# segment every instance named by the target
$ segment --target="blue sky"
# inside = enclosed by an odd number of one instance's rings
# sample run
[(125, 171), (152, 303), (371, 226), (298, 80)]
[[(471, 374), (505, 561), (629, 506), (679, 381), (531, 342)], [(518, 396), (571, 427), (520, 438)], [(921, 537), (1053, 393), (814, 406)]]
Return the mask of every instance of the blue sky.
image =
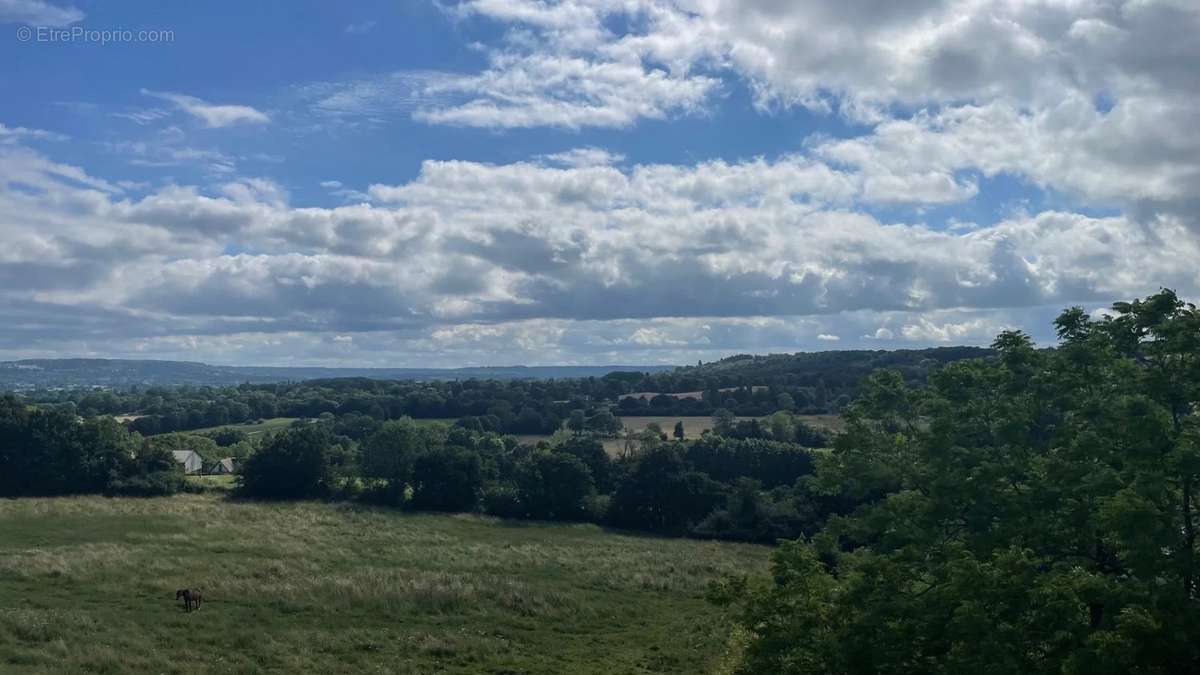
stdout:
[(1199, 9), (1173, 0), (917, 3), (684, 0), (411, 0), (401, 2), (113, 3), (0, 0), (0, 231), (10, 243), (0, 260), (1, 317), (12, 329), (0, 339), (0, 358), (85, 355), (285, 364), (452, 365), (527, 363), (683, 363), (743, 352), (988, 343), (998, 330), (1021, 327), (1045, 342), (1055, 312), (1076, 303), (1092, 311), (1165, 285), (1195, 297), (1198, 85), (1194, 72)]

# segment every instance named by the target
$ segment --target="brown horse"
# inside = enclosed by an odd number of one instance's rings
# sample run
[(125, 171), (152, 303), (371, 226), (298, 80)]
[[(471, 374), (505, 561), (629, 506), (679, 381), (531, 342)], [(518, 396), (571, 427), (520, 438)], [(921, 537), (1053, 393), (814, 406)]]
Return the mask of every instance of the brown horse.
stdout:
[(201, 601), (201, 594), (199, 590), (181, 589), (176, 592), (175, 600), (183, 599), (185, 610), (188, 612), (192, 611), (193, 605), (197, 611), (200, 607)]

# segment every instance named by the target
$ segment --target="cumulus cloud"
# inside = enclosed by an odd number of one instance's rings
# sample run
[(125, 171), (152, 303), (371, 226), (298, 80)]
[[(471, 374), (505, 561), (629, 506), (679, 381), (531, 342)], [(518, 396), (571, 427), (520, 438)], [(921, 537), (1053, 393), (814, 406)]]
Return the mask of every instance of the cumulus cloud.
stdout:
[(167, 92), (157, 92), (142, 89), (143, 94), (169, 101), (174, 104), (182, 111), (202, 121), (207, 127), (214, 128), (226, 127), (238, 124), (262, 124), (270, 121), (269, 116), (253, 107), (243, 105), (213, 104), (193, 96)]
[[(465, 0), (443, 8), (458, 20), (501, 26), (500, 37), (479, 47), (484, 65), (477, 73), (393, 72), (297, 87), (291, 93), (316, 123), (377, 124), (398, 111), (427, 123), (494, 129), (623, 129), (643, 121), (710, 114), (726, 92), (745, 86), (763, 116), (797, 106), (844, 118), (844, 137), (797, 138), (777, 156), (646, 165), (587, 143), (516, 162), (425, 161), (413, 179), (350, 189), (367, 181), (335, 175), (320, 185), (348, 202), (336, 208), (297, 207), (280, 182), (242, 175), (240, 157), (175, 141), (111, 147), (145, 166), (206, 163), (211, 185), (166, 184), (138, 193), (28, 146), (53, 133), (0, 125), (0, 319), (6, 326), (0, 345), (8, 353), (53, 339), (84, 355), (97, 344), (136, 344), (138, 353), (168, 355), (195, 348), (242, 362), (287, 353), (318, 359), (411, 359), (422, 363), (688, 361), (734, 352), (988, 342), (999, 329), (1044, 327), (1065, 304), (1093, 308), (1168, 286), (1193, 297), (1200, 291), (1199, 114), (1200, 10), (1192, 3), (1153, 0), (791, 3), (768, 0)], [(1000, 175), (1044, 190), (1049, 206), (986, 223), (894, 222), (895, 204), (923, 209), (979, 201)], [(269, 121), (268, 115), (248, 106), (210, 104), (187, 95), (151, 92), (212, 127)], [(156, 123), (165, 112), (126, 113), (137, 123)]]
[[(842, 206), (863, 188), (854, 177), (800, 156), (729, 164), (554, 167), (532, 163), (427, 162), (408, 184), (371, 186), (373, 202), (334, 208), (293, 207), (287, 192), (271, 180), (242, 178), (210, 188), (170, 185), (136, 198), (74, 166), (58, 164), (27, 148), (0, 149), (0, 228), (8, 245), (0, 257), (5, 319), (15, 338), (62, 336), (44, 316), (88, 307), (97, 340), (287, 333), (354, 335), (392, 332), (428, 342), (429, 348), (479, 349), (478, 344), (516, 339), (568, 360), (620, 352), (710, 358), (739, 340), (773, 349), (815, 348), (836, 336), (867, 335), (844, 346), (902, 339), (907, 343), (986, 342), (998, 328), (1018, 324), (1012, 313), (1076, 303), (1095, 305), (1168, 286), (1195, 293), (1200, 240), (1178, 217), (1166, 215), (1144, 223), (1051, 210), (958, 232), (884, 222)], [(373, 341), (356, 339), (342, 348), (370, 349)]]
[(507, 41), (485, 48), (493, 61), (484, 73), (447, 80), (436, 87), (469, 97), (465, 103), (418, 108), (417, 115), (425, 121), (480, 126), (626, 126), (640, 119), (703, 111), (724, 77), (751, 89), (763, 113), (797, 104), (819, 112), (836, 112), (875, 129), (869, 137), (822, 143), (819, 155), (862, 173), (862, 199), (878, 204), (949, 204), (969, 200), (980, 193), (976, 173), (989, 177), (1004, 171), (1080, 199), (1128, 205), (1143, 211), (1199, 212), (1192, 188), (1200, 178), (1200, 147), (1192, 130), (1200, 123), (1200, 82), (1192, 65), (1200, 61), (1200, 8), (1193, 3), (1131, 0), (1009, 2), (1005, 0), (890, 2), (780, 2), (769, 0), (667, 2), (656, 0), (468, 0), (449, 9), (461, 19), (483, 17), (511, 28)]
[(638, 62), (604, 62), (559, 55), (523, 55), (501, 54), (494, 57), (491, 69), (477, 75), (447, 78), (426, 88), (425, 92), (432, 96), (461, 96), (468, 99), (464, 103), (420, 108), (413, 114), (416, 119), (430, 123), (493, 128), (522, 128), (548, 126), (576, 129), (584, 127), (626, 127), (641, 119), (662, 119), (676, 113), (685, 114), (697, 112), (718, 82), (716, 78), (700, 76), (678, 77), (659, 69), (648, 69)]

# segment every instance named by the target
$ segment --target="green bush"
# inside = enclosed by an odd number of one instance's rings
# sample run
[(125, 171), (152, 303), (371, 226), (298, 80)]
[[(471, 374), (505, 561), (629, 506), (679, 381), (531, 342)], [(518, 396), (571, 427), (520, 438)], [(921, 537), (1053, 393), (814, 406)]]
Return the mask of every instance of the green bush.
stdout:
[(525, 510), (522, 504), (519, 491), (515, 485), (504, 483), (490, 483), (483, 488), (481, 499), (483, 511), (490, 515), (506, 518), (520, 518), (525, 517)]

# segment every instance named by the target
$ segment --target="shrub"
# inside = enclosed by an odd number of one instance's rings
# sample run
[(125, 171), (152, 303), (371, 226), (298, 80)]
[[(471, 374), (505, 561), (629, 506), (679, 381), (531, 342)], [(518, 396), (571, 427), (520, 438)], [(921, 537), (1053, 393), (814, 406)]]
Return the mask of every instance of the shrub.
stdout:
[(181, 470), (175, 469), (118, 478), (110, 482), (106, 494), (113, 495), (143, 497), (165, 496), (177, 493), (185, 489), (186, 482)]
[(520, 518), (525, 516), (525, 511), (520, 498), (520, 492), (516, 486), (508, 483), (491, 483), (483, 487), (481, 501), (484, 512), (490, 515), (506, 518)]

